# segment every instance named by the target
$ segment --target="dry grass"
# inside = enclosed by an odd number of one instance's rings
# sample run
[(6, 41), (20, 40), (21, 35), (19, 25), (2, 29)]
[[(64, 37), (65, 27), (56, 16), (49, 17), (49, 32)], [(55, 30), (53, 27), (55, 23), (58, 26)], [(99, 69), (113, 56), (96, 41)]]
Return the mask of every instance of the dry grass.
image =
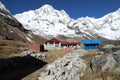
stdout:
[(43, 43), (47, 42), (47, 39), (46, 39), (42, 37), (33, 35), (33, 36), (32, 40), (39, 44), (45, 44)]
[(43, 60), (45, 61), (49, 63), (50, 63), (57, 59), (62, 57), (66, 54), (69, 53), (64, 51), (65, 50), (59, 50), (55, 49), (53, 50), (48, 50), (48, 53), (52, 56), (50, 58)]
[(26, 45), (26, 43), (20, 41), (6, 40), (0, 40), (0, 57), (8, 57), (12, 54), (17, 54), (21, 53), (20, 47), (25, 47)]
[(120, 80), (120, 74), (118, 74), (110, 72), (106, 72), (98, 71), (94, 72), (90, 69), (88, 67), (87, 71), (86, 71), (84, 76), (80, 78), (82, 79), (80, 80)]

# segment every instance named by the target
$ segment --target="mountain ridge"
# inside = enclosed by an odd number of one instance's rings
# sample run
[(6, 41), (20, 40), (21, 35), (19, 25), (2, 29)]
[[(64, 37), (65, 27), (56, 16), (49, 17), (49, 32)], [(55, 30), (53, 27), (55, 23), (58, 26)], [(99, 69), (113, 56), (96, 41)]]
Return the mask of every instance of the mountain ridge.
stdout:
[[(102, 17), (97, 19), (89, 17), (79, 18), (75, 20), (70, 17), (64, 10), (60, 10), (60, 11), (53, 8), (51, 5), (47, 4), (38, 9), (32, 10), (18, 14), (14, 15), (14, 17), (15, 17), (22, 23), (25, 28), (25, 29), (33, 31), (32, 32), (32, 33), (39, 36), (40, 35), (44, 37), (50, 37), (48, 36), (55, 37), (61, 35), (63, 35), (69, 37), (78, 37), (88, 39), (104, 38), (114, 40), (119, 40), (120, 38), (120, 33), (118, 33), (120, 30), (119, 22), (120, 18), (120, 9), (112, 13), (110, 13)], [(113, 18), (110, 17), (111, 14)], [(117, 16), (114, 15), (118, 14), (117, 15)], [(107, 30), (107, 34), (106, 32)]]

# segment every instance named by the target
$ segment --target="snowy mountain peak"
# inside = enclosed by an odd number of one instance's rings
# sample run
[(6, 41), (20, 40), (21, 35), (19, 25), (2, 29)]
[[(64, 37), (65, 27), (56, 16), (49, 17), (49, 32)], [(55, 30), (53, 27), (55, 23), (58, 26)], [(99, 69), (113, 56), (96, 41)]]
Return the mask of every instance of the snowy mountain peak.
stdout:
[(47, 4), (46, 4), (42, 6), (41, 9), (54, 9), (51, 5)]
[(30, 30), (35, 34), (39, 35), (43, 34), (41, 35), (45, 34), (55, 36), (60, 34), (65, 35), (69, 35), (73, 34), (74, 36), (74, 32), (73, 30), (69, 30), (67, 26), (67, 24), (71, 19), (67, 13), (63, 10), (60, 11), (55, 9), (51, 6), (47, 4), (45, 5), (40, 8), (35, 10), (31, 10), (23, 13), (21, 14), (16, 14), (15, 17), (23, 24), (26, 29)]
[(59, 11), (57, 10), (52, 6), (48, 4), (43, 5), (41, 8), (40, 8), (37, 10), (42, 10), (46, 13), (50, 12), (48, 13), (52, 12), (52, 15), (55, 11), (56, 14), (60, 12), (62, 15), (67, 15), (68, 17), (68, 14), (63, 10)]
[(44, 5), (40, 8), (35, 10), (37, 11), (49, 14), (51, 14), (51, 12), (53, 12), (55, 10), (51, 5), (47, 4), (45, 5)]
[(63, 10), (60, 11), (53, 8), (51, 5), (47, 4), (45, 5), (44, 5), (40, 8), (33, 11), (36, 13), (38, 13), (38, 15), (51, 16), (53, 17), (54, 15), (54, 19), (56, 17), (63, 17), (61, 18), (65, 17), (69, 17), (69, 15)]
[(6, 8), (1, 2), (0, 0), (0, 10), (3, 10), (9, 13), (11, 12), (7, 9)]

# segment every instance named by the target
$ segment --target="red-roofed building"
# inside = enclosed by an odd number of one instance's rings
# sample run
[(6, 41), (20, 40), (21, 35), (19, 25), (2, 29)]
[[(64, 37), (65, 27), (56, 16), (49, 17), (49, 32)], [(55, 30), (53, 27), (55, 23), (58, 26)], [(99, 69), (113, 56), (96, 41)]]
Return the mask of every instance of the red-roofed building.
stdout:
[(57, 40), (59, 39), (54, 38), (52, 39), (47, 41), (45, 47), (48, 48), (60, 48), (61, 46), (61, 41)]
[(66, 42), (58, 40), (59, 39), (54, 38), (52, 39), (47, 41), (45, 45), (46, 48), (60, 48), (65, 46), (66, 47), (76, 47), (80, 46), (80, 42), (67, 42), (66, 40)]

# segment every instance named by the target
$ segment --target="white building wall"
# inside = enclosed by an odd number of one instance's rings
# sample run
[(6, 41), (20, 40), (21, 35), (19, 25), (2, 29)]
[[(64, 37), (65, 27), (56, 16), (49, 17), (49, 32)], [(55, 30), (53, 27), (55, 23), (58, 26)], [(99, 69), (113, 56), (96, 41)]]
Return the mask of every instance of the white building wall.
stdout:
[[(61, 44), (61, 42), (57, 43), (57, 45), (54, 41), (53, 43), (54, 44), (52, 44), (48, 42), (47, 43), (45, 46), (46, 49), (62, 49)], [(77, 44), (76, 45), (71, 47), (76, 48), (82, 48), (80, 47), (84, 48), (83, 45)], [(68, 47), (68, 45), (65, 46)], [(70, 47), (70, 46), (69, 45), (69, 47)]]
[(48, 44), (44, 44), (46, 49), (57, 49), (61, 48), (61, 43), (60, 41), (57, 45), (54, 41), (53, 43), (54, 44), (52, 44), (48, 42), (46, 43)]
[(80, 47), (82, 49), (84, 49), (84, 44), (85, 43), (81, 42)]

